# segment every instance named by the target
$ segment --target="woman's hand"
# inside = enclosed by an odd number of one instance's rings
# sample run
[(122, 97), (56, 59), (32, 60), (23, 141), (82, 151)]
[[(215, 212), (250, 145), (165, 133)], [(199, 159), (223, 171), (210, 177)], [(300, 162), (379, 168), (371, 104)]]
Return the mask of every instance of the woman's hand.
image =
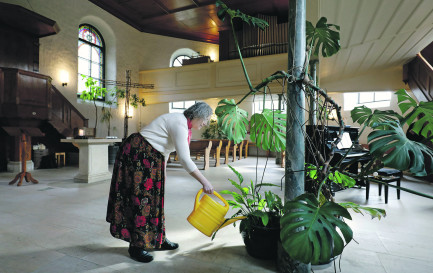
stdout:
[(213, 188), (212, 184), (204, 177), (198, 169), (197, 169), (190, 173), (191, 177), (192, 176), (198, 181), (202, 184), (203, 187), (203, 191), (208, 194), (212, 194), (214, 189)]
[(209, 181), (208, 183), (203, 184), (203, 191), (208, 194), (212, 194), (214, 190), (212, 185)]

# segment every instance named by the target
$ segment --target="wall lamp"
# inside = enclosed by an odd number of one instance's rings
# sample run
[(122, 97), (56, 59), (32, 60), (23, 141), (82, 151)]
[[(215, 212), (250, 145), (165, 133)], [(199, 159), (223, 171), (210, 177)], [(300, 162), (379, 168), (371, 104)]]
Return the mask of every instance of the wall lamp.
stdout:
[(67, 86), (67, 85), (69, 81), (69, 73), (67, 71), (63, 70), (61, 70), (60, 73), (60, 80), (62, 84), (62, 86)]

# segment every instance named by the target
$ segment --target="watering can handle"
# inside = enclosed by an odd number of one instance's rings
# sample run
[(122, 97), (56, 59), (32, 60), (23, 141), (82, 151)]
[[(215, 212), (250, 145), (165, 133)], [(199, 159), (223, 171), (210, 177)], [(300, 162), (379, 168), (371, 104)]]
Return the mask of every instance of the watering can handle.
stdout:
[[(223, 198), (222, 198), (220, 194), (219, 194), (215, 191), (213, 191), (213, 194), (221, 200), (225, 205), (225, 207), (228, 207), (229, 205), (227, 201)], [(196, 200), (194, 206), (194, 210), (196, 209), (199, 203), (199, 198), (201, 194), (203, 191), (203, 189), (200, 189), (197, 194), (196, 196)]]

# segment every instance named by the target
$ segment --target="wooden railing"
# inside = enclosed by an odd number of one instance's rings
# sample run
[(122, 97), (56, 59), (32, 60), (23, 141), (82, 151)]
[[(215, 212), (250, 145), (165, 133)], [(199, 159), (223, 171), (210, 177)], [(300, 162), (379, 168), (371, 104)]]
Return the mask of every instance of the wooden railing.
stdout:
[(403, 81), (408, 84), (413, 93), (419, 101), (433, 101), (433, 68), (421, 55), (417, 55), (413, 60), (403, 66)]
[(51, 106), (51, 110), (49, 113), (49, 122), (62, 134), (66, 136), (73, 136), (73, 128), (84, 127), (88, 127), (88, 120), (65, 98), (55, 86), (51, 86), (50, 90), (52, 103)]

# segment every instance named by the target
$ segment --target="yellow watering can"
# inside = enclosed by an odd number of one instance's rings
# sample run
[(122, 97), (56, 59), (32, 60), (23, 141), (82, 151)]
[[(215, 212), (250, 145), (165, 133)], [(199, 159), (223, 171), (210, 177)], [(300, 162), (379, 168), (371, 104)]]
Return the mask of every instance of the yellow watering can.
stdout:
[(199, 200), (200, 196), (204, 189), (200, 189), (197, 194), (193, 211), (191, 213), (187, 219), (194, 227), (204, 234), (209, 237), (217, 230), (230, 224), (238, 220), (245, 219), (245, 216), (237, 217), (226, 221), (225, 216), (229, 209), (229, 205), (227, 201), (223, 198), (222, 198), (215, 190), (213, 194), (221, 200), (225, 204), (223, 206), (215, 201), (207, 195), (205, 195)]

